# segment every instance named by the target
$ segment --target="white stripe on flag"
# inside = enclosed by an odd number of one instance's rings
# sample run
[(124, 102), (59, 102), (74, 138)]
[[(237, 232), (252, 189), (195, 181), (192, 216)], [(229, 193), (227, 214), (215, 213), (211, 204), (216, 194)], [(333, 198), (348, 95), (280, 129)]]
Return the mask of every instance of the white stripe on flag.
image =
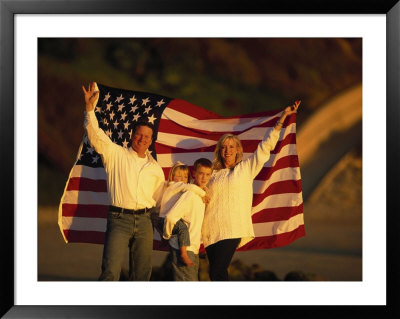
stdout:
[(184, 149), (191, 149), (216, 145), (217, 141), (212, 140), (181, 135), (168, 133), (159, 132), (157, 136), (157, 142), (168, 146), (177, 147)]
[[(268, 127), (256, 127), (242, 133), (238, 135), (239, 139), (242, 140), (259, 140), (264, 139), (265, 135), (269, 132), (270, 128)], [(281, 130), (280, 133), (279, 141), (285, 138), (288, 134), (295, 133), (296, 133), (296, 124), (292, 123), (284, 129)]]
[(69, 204), (100, 205), (110, 205), (111, 201), (110, 197), (108, 193), (109, 192), (100, 192), (82, 191), (72, 190), (70, 191), (66, 191), (63, 199), (63, 203)]
[(280, 169), (274, 172), (269, 179), (265, 181), (266, 180), (260, 181), (262, 180), (254, 180), (253, 183), (253, 193), (255, 194), (259, 194), (264, 193), (264, 192), (270, 185), (274, 183), (279, 182), (290, 180), (292, 180), (296, 181), (301, 179), (299, 167), (288, 167), (286, 168)]
[(270, 236), (277, 235), (292, 231), (298, 228), (299, 226), (304, 224), (303, 214), (299, 214), (294, 216), (287, 220), (253, 224), (254, 232), (256, 237)]
[[(288, 193), (272, 195), (268, 196), (261, 202), (256, 206), (252, 207), (252, 215), (266, 208), (292, 207), (294, 207), (298, 206), (303, 202), (302, 198), (302, 194), (301, 192), (299, 193)], [(288, 194), (293, 194), (289, 197)]]
[(106, 176), (105, 169), (102, 167), (94, 168), (86, 166), (80, 165), (76, 165), (72, 168), (70, 178), (77, 177), (81, 177), (102, 180), (100, 179), (106, 180)]
[(63, 228), (66, 229), (82, 231), (93, 231), (104, 232), (106, 231), (107, 219), (105, 218), (101, 218), (73, 217), (69, 217), (63, 216), (62, 218), (63, 224)]

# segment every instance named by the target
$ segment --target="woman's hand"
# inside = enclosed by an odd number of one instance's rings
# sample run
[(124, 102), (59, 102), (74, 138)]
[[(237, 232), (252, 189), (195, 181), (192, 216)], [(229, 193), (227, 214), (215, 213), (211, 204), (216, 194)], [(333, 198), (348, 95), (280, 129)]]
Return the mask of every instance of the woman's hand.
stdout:
[(297, 112), (297, 110), (301, 102), (302, 101), (298, 100), (291, 106), (286, 107), (284, 111), (279, 119), (276, 123), (274, 127), (277, 131), (280, 131), (283, 125), (284, 121), (287, 116)]
[(86, 106), (86, 110), (87, 112), (91, 111), (96, 107), (99, 97), (99, 91), (96, 82), (92, 82), (88, 87), (88, 88), (87, 92), (85, 88), (82, 84), (82, 89), (84, 93), (85, 100)]
[(297, 110), (301, 102), (302, 101), (298, 100), (291, 106), (289, 106), (285, 108), (284, 113), (287, 116), (297, 112)]

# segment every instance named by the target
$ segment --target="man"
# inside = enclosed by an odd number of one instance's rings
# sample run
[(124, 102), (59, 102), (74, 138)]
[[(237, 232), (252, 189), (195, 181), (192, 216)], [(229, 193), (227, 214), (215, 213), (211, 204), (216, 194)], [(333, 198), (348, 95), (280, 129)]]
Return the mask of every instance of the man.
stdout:
[(87, 91), (82, 85), (86, 103), (85, 126), (89, 140), (92, 146), (101, 156), (107, 176), (107, 184), (111, 202), (107, 222), (107, 227), (102, 262), (102, 272), (99, 279), (113, 281), (119, 280), (126, 247), (129, 247), (129, 280), (145, 281), (150, 279), (152, 267), (153, 228), (150, 216), (159, 203), (164, 182), (164, 175), (160, 166), (149, 153), (148, 148), (152, 143), (154, 128), (148, 123), (139, 123), (135, 126), (130, 147), (126, 148), (113, 143), (107, 135), (99, 127), (94, 111), (98, 101), (99, 93), (96, 82), (90, 84)]

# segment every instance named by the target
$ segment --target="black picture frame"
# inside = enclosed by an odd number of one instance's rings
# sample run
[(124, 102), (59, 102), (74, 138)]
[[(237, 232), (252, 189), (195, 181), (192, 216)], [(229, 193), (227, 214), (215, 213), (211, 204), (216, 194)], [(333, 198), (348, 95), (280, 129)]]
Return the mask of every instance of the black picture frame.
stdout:
[[(137, 0), (133, 1), (110, 0), (92, 1), (88, 0), (70, 1), (63, 0), (45, 1), (10, 1), (0, 0), (1, 39), (0, 126), (0, 149), (2, 153), (0, 159), (2, 190), (0, 197), (2, 205), (1, 214), (1, 229), (0, 233), (2, 245), (1, 257), (1, 304), (0, 315), (9, 318), (76, 318), (101, 318), (160, 317), (166, 318), (187, 315), (193, 317), (218, 316), (247, 317), (250, 311), (260, 311), (269, 316), (279, 315), (303, 317), (316, 316), (352, 317), (366, 315), (382, 318), (400, 317), (398, 287), (400, 283), (398, 274), (399, 262), (396, 256), (399, 233), (396, 228), (399, 224), (398, 209), (396, 202), (396, 182), (399, 178), (398, 164), (399, 158), (398, 136), (400, 136), (399, 114), (400, 96), (399, 90), (400, 22), (400, 5), (397, 0), (386, 1), (378, 0), (333, 0), (320, 1), (282, 0), (274, 3), (250, 1), (188, 1)], [(244, 14), (303, 14), (385, 14), (387, 25), (387, 72), (386, 163), (387, 191), (386, 195), (387, 227), (387, 306), (271, 306), (266, 309), (262, 306), (81, 306), (30, 306), (15, 305), (14, 268), (14, 189), (15, 184), (14, 129), (15, 120), (14, 113), (14, 19), (16, 14), (117, 14), (122, 12), (126, 14), (228, 14), (233, 13)]]

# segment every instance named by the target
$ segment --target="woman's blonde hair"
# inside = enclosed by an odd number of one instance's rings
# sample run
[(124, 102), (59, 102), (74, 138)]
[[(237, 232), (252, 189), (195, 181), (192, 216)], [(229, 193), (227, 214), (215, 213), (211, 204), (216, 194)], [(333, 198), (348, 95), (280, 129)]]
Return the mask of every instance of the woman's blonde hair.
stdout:
[(235, 166), (242, 160), (243, 156), (243, 148), (240, 140), (236, 135), (230, 134), (224, 134), (219, 140), (214, 151), (214, 157), (212, 162), (213, 164), (213, 169), (215, 170), (219, 170), (225, 168), (225, 167), (221, 154), (221, 150), (225, 141), (229, 140), (233, 140), (236, 144), (237, 148), (237, 154), (235, 160)]
[(179, 161), (177, 161), (172, 167), (169, 173), (168, 180), (168, 185), (173, 179), (173, 177), (176, 171), (177, 172), (179, 170), (188, 173), (188, 177), (187, 184), (189, 181), (189, 170), (188, 166), (183, 163)]

